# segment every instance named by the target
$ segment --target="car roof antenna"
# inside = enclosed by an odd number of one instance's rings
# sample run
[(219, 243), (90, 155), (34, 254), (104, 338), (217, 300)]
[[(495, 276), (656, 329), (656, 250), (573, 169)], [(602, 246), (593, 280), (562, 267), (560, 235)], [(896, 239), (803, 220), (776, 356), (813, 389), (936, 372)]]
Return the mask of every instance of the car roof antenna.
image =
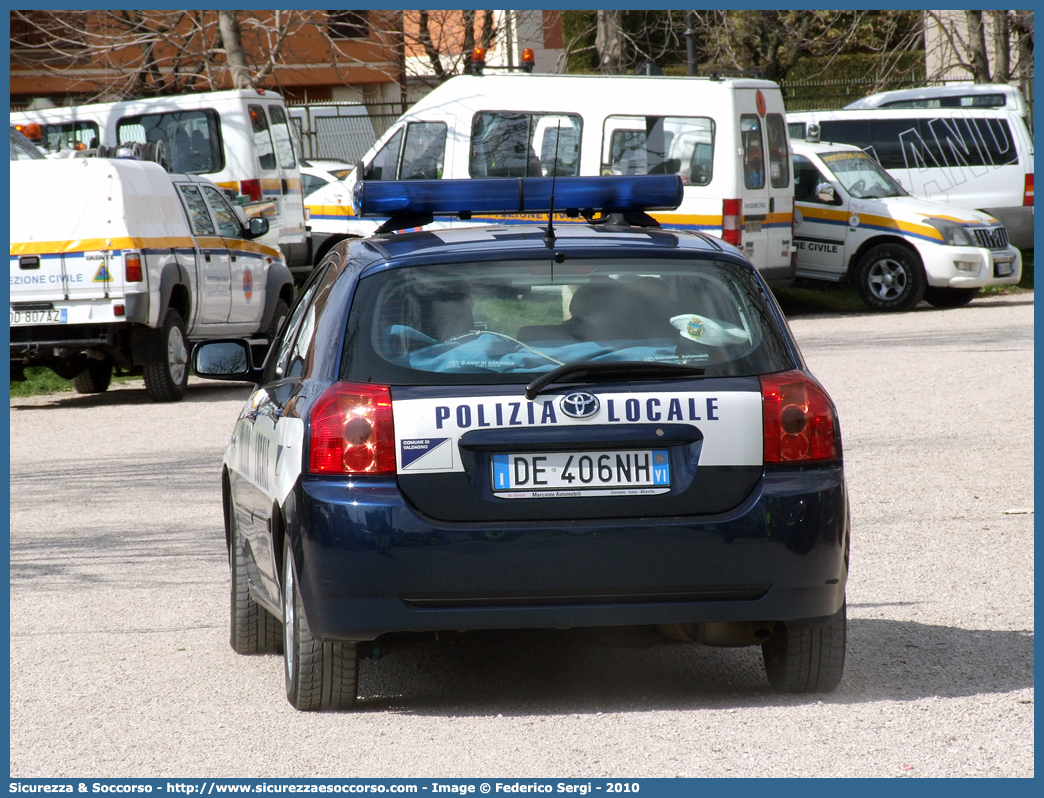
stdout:
[[(555, 183), (557, 178), (558, 156), (561, 128), (561, 119), (559, 119), (556, 131), (554, 158), (552, 165), (552, 181), (548, 217), (548, 226), (543, 241), (547, 247), (553, 248), (556, 238), (553, 226), (554, 198)], [(552, 275), (553, 273), (553, 258), (552, 260)]]

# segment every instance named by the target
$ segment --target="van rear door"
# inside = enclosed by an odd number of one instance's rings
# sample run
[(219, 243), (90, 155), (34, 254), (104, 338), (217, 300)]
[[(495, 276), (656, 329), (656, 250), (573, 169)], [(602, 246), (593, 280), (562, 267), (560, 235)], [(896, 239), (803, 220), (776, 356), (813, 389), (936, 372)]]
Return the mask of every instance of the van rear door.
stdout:
[(299, 167), (287, 116), (281, 101), (258, 102), (247, 105), (261, 173), (260, 199), (274, 201), (275, 213), (268, 217), (272, 229), (271, 240), (262, 237), (263, 242), (281, 248), (290, 262), (299, 263), (308, 259), (302, 187)]

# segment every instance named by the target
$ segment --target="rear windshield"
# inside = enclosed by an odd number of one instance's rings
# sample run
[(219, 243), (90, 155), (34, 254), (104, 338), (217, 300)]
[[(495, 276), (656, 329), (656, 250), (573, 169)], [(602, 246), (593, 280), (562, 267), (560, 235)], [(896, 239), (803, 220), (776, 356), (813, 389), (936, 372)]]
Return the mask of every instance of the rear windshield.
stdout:
[(543, 262), (456, 264), (390, 269), (362, 279), (350, 314), (342, 378), (396, 384), (527, 383), (534, 375), (576, 361), (663, 363), (703, 367), (708, 376), (750, 376), (794, 367), (780, 330), (769, 316), (764, 298), (751, 273), (727, 263), (688, 260), (618, 261), (603, 259), (593, 262), (575, 261), (553, 267)]

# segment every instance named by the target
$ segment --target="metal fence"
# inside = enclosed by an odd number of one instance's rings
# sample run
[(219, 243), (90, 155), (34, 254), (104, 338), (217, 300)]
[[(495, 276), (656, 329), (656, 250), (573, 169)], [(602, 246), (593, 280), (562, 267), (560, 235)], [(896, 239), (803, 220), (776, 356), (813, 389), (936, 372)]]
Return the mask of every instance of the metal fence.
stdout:
[(354, 165), (401, 114), (402, 108), (399, 103), (327, 103), (289, 104), (288, 110), (296, 128), (304, 156), (308, 158), (328, 158), (344, 160)]

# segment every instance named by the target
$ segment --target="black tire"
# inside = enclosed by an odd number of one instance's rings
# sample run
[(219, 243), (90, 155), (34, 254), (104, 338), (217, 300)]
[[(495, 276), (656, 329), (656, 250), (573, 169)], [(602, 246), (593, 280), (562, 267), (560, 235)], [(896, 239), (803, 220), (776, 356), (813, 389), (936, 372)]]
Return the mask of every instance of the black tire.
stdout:
[(831, 692), (837, 687), (842, 676), (845, 661), (847, 617), (846, 604), (842, 609), (825, 624), (810, 627), (790, 628), (786, 623), (778, 623), (772, 634), (762, 645), (763, 660), (769, 682), (780, 693), (806, 693)]
[(857, 289), (863, 302), (873, 310), (893, 312), (909, 310), (919, 303), (924, 296), (927, 283), (922, 263), (914, 250), (902, 245), (889, 243), (873, 247), (862, 256), (857, 267)]
[(289, 313), (289, 305), (280, 297), (276, 302), (272, 318), (265, 334), (270, 344), (272, 343), (279, 332), (283, 321)]
[(965, 289), (942, 287), (934, 287), (928, 286), (925, 292), (924, 298), (930, 305), (940, 308), (952, 308), (965, 306), (981, 293), (981, 288)]
[(111, 384), (112, 372), (112, 364), (107, 361), (101, 361), (91, 360), (83, 371), (73, 378), (73, 385), (76, 392), (82, 394), (93, 394), (105, 392)]
[(352, 708), (356, 700), (358, 676), (357, 643), (345, 641), (322, 642), (313, 637), (309, 629), (297, 585), (297, 576), (288, 539), (284, 542), (283, 589), (284, 653), (284, 672), (288, 701), (297, 709), (303, 711), (338, 711)]
[(234, 510), (230, 510), (230, 542), (229, 553), (231, 577), (230, 594), (230, 645), (237, 654), (246, 655), (281, 653), (283, 645), (283, 627), (281, 621), (255, 602), (250, 595), (248, 587), (248, 566), (243, 548), (242, 537), (238, 530)]
[(163, 360), (144, 364), (144, 384), (152, 401), (163, 402), (178, 401), (184, 397), (187, 387), (189, 370), (188, 365), (189, 350), (186, 337), (184, 321), (176, 309), (169, 308), (160, 331)]

